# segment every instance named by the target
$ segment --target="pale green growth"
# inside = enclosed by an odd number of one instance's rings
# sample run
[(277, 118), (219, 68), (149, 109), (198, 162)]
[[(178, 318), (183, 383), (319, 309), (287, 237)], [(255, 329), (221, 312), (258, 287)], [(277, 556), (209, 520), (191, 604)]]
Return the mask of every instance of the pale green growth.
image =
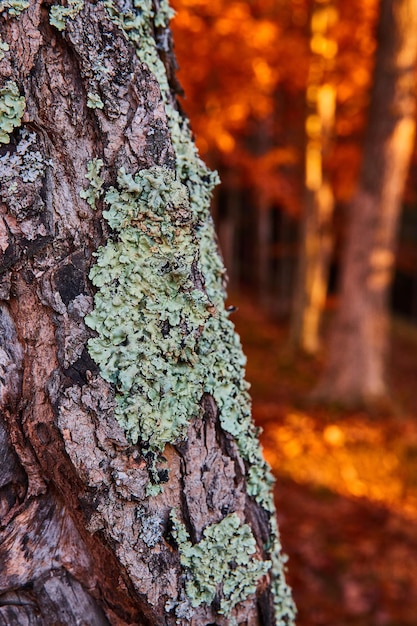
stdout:
[(283, 568), (288, 559), (282, 551), (278, 526), (275, 514), (270, 518), (272, 543), (270, 551), (273, 575), (272, 580), (272, 586), (274, 598), (274, 606), (277, 626), (287, 626), (294, 623), (296, 616), (296, 609), (292, 598), (291, 591), (286, 582)]
[(115, 6), (113, 0), (104, 0), (104, 5), (112, 21), (124, 32), (126, 36), (134, 45), (136, 49), (136, 53), (142, 62), (146, 63), (153, 72), (158, 67), (157, 78), (161, 88), (161, 92), (165, 94), (169, 91), (169, 87), (164, 67), (157, 50), (153, 34), (153, 28), (155, 18), (161, 25), (168, 22), (173, 13), (169, 8), (167, 0), (161, 2), (160, 9), (155, 16), (152, 0), (133, 0), (135, 11), (119, 11)]
[(0, 62), (4, 57), (5, 56), (4, 52), (7, 52), (9, 49), (9, 45), (1, 39), (1, 35), (0, 37)]
[(140, 441), (153, 452), (161, 452), (167, 443), (183, 440), (190, 420), (199, 413), (199, 404), (203, 391), (196, 347), (201, 329), (209, 315), (210, 302), (204, 292), (195, 289), (191, 278), (194, 264), (198, 259), (186, 187), (177, 181), (173, 172), (163, 167), (154, 167), (149, 170), (142, 170), (134, 177), (123, 170), (119, 172), (117, 186), (109, 189), (105, 196), (106, 209), (103, 214), (110, 226), (119, 233), (118, 241), (110, 241), (97, 252), (97, 263), (91, 268), (90, 277), (97, 289), (94, 311), (86, 317), (86, 323), (99, 334), (88, 342), (90, 354), (99, 365), (102, 376), (117, 387), (115, 416), (133, 442)]
[(7, 11), (9, 15), (14, 16), (18, 16), (30, 6), (29, 0), (0, 0), (0, 13)]
[(203, 533), (203, 539), (193, 546), (184, 525), (176, 518), (175, 513), (171, 513), (171, 519), (173, 523), (173, 536), (179, 547), (181, 555), (181, 563), (187, 572), (186, 593), (194, 609), (203, 603), (211, 604), (218, 593), (220, 597), (220, 614), (229, 615), (233, 608), (240, 602), (256, 592), (257, 585), (261, 577), (268, 573), (271, 567), (271, 561), (262, 561), (254, 557), (256, 550), (256, 542), (249, 524), (241, 524), (239, 517), (234, 513), (227, 516), (218, 523), (206, 527)]
[(14, 81), (7, 81), (2, 89), (0, 89), (0, 143), (8, 144), (10, 140), (10, 135), (16, 127), (20, 126), (26, 105), (24, 96), (21, 96), (17, 85)]
[[(150, 36), (153, 26), (166, 28), (176, 12), (169, 6), (168, 0), (161, 0), (157, 11), (155, 12), (152, 0), (133, 0), (134, 11), (120, 11), (115, 6), (113, 0), (104, 0), (104, 4), (112, 20), (125, 32), (129, 39), (135, 43), (139, 42), (141, 35), (146, 35)], [(149, 48), (155, 48), (155, 43), (149, 40)]]
[(146, 493), (146, 497), (155, 497), (160, 494), (163, 490), (161, 485), (153, 483), (151, 481), (147, 484), (145, 492)]
[(100, 171), (103, 165), (103, 160), (95, 158), (87, 164), (87, 172), (86, 177), (90, 182), (88, 189), (80, 191), (80, 197), (86, 200), (89, 205), (94, 209), (96, 206), (96, 200), (101, 196), (104, 180), (100, 176)]
[(161, 0), (159, 4), (159, 9), (156, 14), (154, 18), (154, 23), (156, 27), (161, 27), (165, 28), (168, 27), (170, 20), (175, 16), (175, 12), (170, 6), (168, 0)]
[(50, 24), (56, 27), (60, 31), (64, 31), (66, 24), (66, 20), (75, 18), (79, 12), (83, 9), (84, 5), (84, 0), (68, 0), (68, 6), (66, 7), (59, 5), (53, 5), (50, 10)]
[(94, 109), (95, 108), (102, 109), (104, 108), (104, 104), (101, 99), (99, 95), (94, 93), (88, 92), (87, 97), (87, 107)]
[[(188, 124), (172, 106), (168, 80), (154, 40), (154, 26), (165, 26), (169, 20), (168, 3), (163, 0), (159, 14), (155, 16), (151, 0), (134, 0), (134, 11), (119, 11), (111, 0), (103, 2), (111, 19), (135, 46), (139, 59), (149, 67), (159, 83), (176, 156), (176, 176), (163, 168), (153, 168), (132, 176), (120, 171), (117, 188), (111, 189), (105, 199), (110, 208), (103, 214), (120, 237), (98, 251), (97, 264), (91, 271), (91, 278), (98, 289), (93, 310), (86, 322), (99, 333), (89, 344), (90, 353), (99, 365), (103, 377), (116, 385), (117, 403), (116, 416), (133, 443), (139, 439), (152, 451), (161, 451), (166, 443), (184, 439), (189, 421), (198, 413), (203, 392), (211, 393), (216, 401), (222, 428), (234, 436), (247, 468), (247, 491), (271, 516), (271, 542), (267, 547), (273, 567), (271, 572), (277, 626), (294, 624), (295, 609), (283, 572), (285, 559), (281, 552), (272, 493), (272, 474), (262, 455), (250, 413), (250, 401), (244, 376), (245, 359), (237, 336), (224, 308), (224, 268), (217, 249), (209, 207), (212, 190), (219, 178), (199, 158)], [(193, 547), (183, 526), (177, 522), (175, 530), (183, 564), (190, 576), (185, 590), (193, 606), (212, 601), (219, 586), (223, 588), (222, 611), (227, 614), (234, 605), (255, 591), (258, 580), (269, 568), (271, 564), (250, 558), (254, 540), (249, 525), (240, 526), (239, 518), (234, 514), (206, 530), (203, 541)], [(237, 575), (224, 555), (224, 545), (246, 544)], [(204, 281), (204, 292), (193, 289), (191, 267), (197, 268)], [(153, 495), (161, 486), (150, 483), (148, 494)], [(147, 178), (153, 181), (148, 189), (145, 184)], [(221, 558), (215, 555), (220, 544)], [(183, 222), (175, 222), (184, 213)], [(223, 573), (217, 578), (217, 568)], [(227, 572), (222, 569), (226, 560)]]
[[(150, 37), (149, 44), (155, 51), (151, 56), (141, 40), (136, 52), (142, 61), (148, 63), (151, 57), (150, 68), (159, 81), (176, 156), (176, 170), (178, 178), (186, 185), (189, 193), (191, 209), (199, 225), (196, 233), (199, 252), (199, 267), (204, 277), (206, 293), (218, 312), (207, 320), (197, 346), (198, 363), (201, 367), (194, 367), (204, 384), (204, 391), (214, 396), (219, 410), (219, 416), (223, 429), (235, 437), (241, 455), (248, 465), (247, 486), (249, 493), (273, 516), (275, 512), (272, 491), (273, 478), (268, 465), (264, 460), (259, 444), (257, 431), (252, 423), (250, 399), (247, 391), (248, 385), (245, 381), (245, 360), (239, 339), (224, 307), (225, 292), (224, 287), (225, 270), (218, 252), (213, 224), (210, 214), (210, 201), (213, 188), (219, 181), (217, 173), (209, 170), (199, 157), (187, 122), (171, 105), (165, 69), (157, 53), (154, 41)], [(291, 601), (281, 607), (282, 615), (294, 618), (294, 607)], [(276, 571), (276, 579), (283, 580), (282, 563)], [(277, 612), (278, 623), (281, 618)]]

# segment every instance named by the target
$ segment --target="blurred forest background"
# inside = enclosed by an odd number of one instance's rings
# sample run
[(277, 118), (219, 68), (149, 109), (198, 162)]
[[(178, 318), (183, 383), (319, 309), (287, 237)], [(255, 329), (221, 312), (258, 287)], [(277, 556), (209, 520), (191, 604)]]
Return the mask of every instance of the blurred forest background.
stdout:
[(284, 548), (290, 557), (288, 576), (299, 610), (298, 626), (416, 626), (417, 609), (417, 397), (414, 388), (417, 372), (417, 151), (415, 142), (417, 50), (417, 1), (406, 0), (175, 0), (174, 41), (180, 69), (178, 77), (187, 97), (181, 103), (190, 118), (201, 156), (220, 173), (222, 184), (214, 197), (213, 214), (229, 278), (230, 304), (239, 307), (232, 317), (241, 335), (248, 358), (248, 377), (252, 385), (255, 419), (262, 428), (265, 453), (277, 477), (276, 496)]

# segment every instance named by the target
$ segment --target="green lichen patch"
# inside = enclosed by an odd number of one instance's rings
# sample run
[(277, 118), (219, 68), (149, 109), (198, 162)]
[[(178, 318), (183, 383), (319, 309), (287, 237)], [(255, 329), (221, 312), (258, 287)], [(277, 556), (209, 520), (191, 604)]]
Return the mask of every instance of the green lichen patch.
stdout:
[(29, 0), (0, 0), (0, 13), (6, 12), (12, 16), (18, 16), (30, 6)]
[(84, 0), (68, 0), (68, 6), (55, 5), (51, 6), (50, 13), (50, 24), (57, 28), (60, 31), (64, 31), (66, 24), (66, 20), (75, 18), (79, 12), (83, 9), (84, 5)]
[(195, 289), (191, 278), (197, 255), (186, 189), (177, 181), (173, 172), (165, 168), (155, 167), (140, 172), (134, 177), (123, 170), (119, 172), (117, 187), (111, 187), (105, 196), (106, 209), (103, 214), (109, 224), (119, 235), (118, 240), (108, 242), (97, 254), (97, 262), (91, 270), (90, 279), (99, 290), (96, 295), (94, 311), (86, 318), (86, 323), (99, 334), (88, 342), (90, 354), (99, 365), (103, 377), (116, 386), (116, 417), (132, 441), (141, 443), (152, 451), (162, 451), (166, 443), (183, 439), (190, 420), (199, 413), (202, 385), (195, 366), (197, 341), (211, 305), (203, 291)]
[(161, 91), (166, 94), (169, 90), (169, 86), (163, 64), (159, 57), (154, 38), (154, 28), (157, 26), (167, 26), (174, 13), (166, 0), (162, 0), (159, 4), (159, 8), (156, 12), (152, 0), (133, 0), (134, 10), (120, 11), (112, 0), (104, 0), (104, 5), (110, 18), (124, 33), (127, 38), (134, 44), (137, 54), (141, 61), (147, 64), (150, 69), (158, 68), (158, 81), (161, 87)]
[(229, 615), (233, 608), (240, 602), (256, 592), (256, 588), (259, 581), (271, 568), (271, 563), (267, 561), (262, 561), (254, 557), (256, 550), (256, 542), (249, 524), (241, 524), (239, 517), (234, 513), (227, 516), (218, 523), (208, 526), (203, 533), (203, 539), (198, 543), (193, 545), (183, 524), (171, 513), (173, 528), (172, 534), (179, 547), (181, 555), (181, 563), (187, 573), (186, 592), (189, 600), (194, 608), (204, 603), (211, 605), (216, 596), (220, 596), (220, 614)]
[(100, 176), (100, 171), (103, 166), (103, 160), (95, 158), (87, 164), (87, 173), (85, 177), (89, 180), (89, 186), (84, 190), (80, 190), (80, 197), (86, 200), (89, 205), (95, 209), (96, 203), (102, 192), (104, 181)]
[(99, 95), (94, 93), (89, 92), (87, 95), (87, 107), (94, 109), (95, 108), (102, 109), (104, 108), (104, 104), (101, 99)]
[(159, 4), (159, 8), (154, 16), (154, 23), (156, 27), (160, 27), (164, 28), (168, 27), (170, 20), (175, 16), (175, 12), (170, 6), (168, 0), (162, 0)]
[[(104, 196), (107, 209), (102, 213), (119, 236), (97, 252), (97, 264), (91, 269), (91, 278), (98, 289), (94, 310), (86, 321), (99, 335), (89, 343), (90, 354), (99, 364), (104, 378), (115, 385), (117, 401), (116, 416), (132, 442), (139, 441), (156, 454), (168, 443), (175, 443), (185, 437), (188, 424), (198, 414), (201, 398), (206, 391), (216, 399), (221, 427), (234, 437), (246, 467), (247, 492), (270, 514), (271, 538), (266, 550), (272, 563), (271, 574), (277, 626), (294, 624), (295, 608), (284, 575), (284, 562), (275, 521), (271, 472), (262, 455), (250, 412), (250, 401), (244, 376), (245, 359), (237, 336), (225, 310), (224, 267), (218, 252), (209, 206), (213, 189), (218, 180), (217, 174), (209, 170), (199, 157), (187, 122), (172, 105), (169, 82), (154, 39), (155, 29), (166, 26), (171, 15), (164, 0), (156, 14), (151, 0), (134, 0), (134, 11), (120, 11), (112, 0), (103, 0), (108, 15), (135, 47), (138, 58), (149, 67), (159, 84), (176, 157), (176, 175), (163, 168), (152, 168), (131, 176), (120, 170), (117, 185)], [(209, 528), (200, 544), (192, 546), (182, 524), (175, 525), (182, 562), (188, 572), (187, 595), (195, 607), (201, 602), (211, 602), (217, 589), (222, 589), (221, 611), (228, 613), (235, 604), (254, 592), (258, 579), (268, 570), (265, 563), (252, 558), (251, 529), (246, 525), (241, 526), (236, 514)], [(209, 550), (222, 573), (223, 561), (216, 556), (216, 546), (234, 545), (246, 541), (245, 557), (238, 564), (238, 574), (229, 566), (219, 579), (207, 563), (209, 575), (205, 575), (204, 552)], [(150, 484), (147, 493), (154, 496), (160, 485)], [(194, 276), (198, 276), (202, 289), (194, 289)], [(153, 482), (158, 471), (153, 465)]]
[(293, 601), (290, 588), (287, 584), (285, 579), (284, 568), (285, 564), (288, 560), (286, 555), (282, 553), (282, 547), (280, 541), (279, 530), (275, 515), (271, 517), (271, 532), (272, 544), (270, 548), (270, 556), (272, 564), (272, 587), (274, 603), (274, 609), (277, 626), (287, 626), (295, 623), (296, 613), (296, 608)]
[(0, 35), (0, 61), (4, 58), (5, 54), (3, 54), (9, 50), (9, 46), (6, 41), (5, 43), (2, 39)]
[(10, 140), (10, 135), (16, 127), (20, 126), (26, 105), (24, 96), (21, 96), (17, 85), (14, 81), (7, 81), (2, 89), (0, 89), (0, 143), (8, 144)]

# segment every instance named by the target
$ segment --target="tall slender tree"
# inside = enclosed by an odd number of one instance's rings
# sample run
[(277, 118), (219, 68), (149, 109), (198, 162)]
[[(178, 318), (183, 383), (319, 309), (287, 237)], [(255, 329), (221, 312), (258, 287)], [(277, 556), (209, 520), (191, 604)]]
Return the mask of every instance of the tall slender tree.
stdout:
[(332, 28), (337, 20), (337, 10), (333, 0), (314, 0), (311, 11), (311, 32), (310, 45), (312, 54), (306, 91), (306, 109), (305, 132), (306, 136), (305, 159), (305, 181), (304, 210), (301, 218), (299, 263), (291, 325), (291, 340), (294, 345), (311, 354), (317, 352), (320, 344), (320, 323), (326, 300), (333, 240), (332, 231), (334, 200), (333, 192), (325, 162), (331, 148), (334, 130), (336, 91), (330, 80), (331, 72), (337, 50), (337, 43), (332, 35)]
[(120, 625), (293, 624), (294, 607), (285, 581), (268, 467), (263, 460), (251, 418), (240, 345), (223, 305), (224, 270), (218, 255), (208, 205), (216, 177), (198, 158), (187, 123), (176, 107), (174, 61), (168, 24), (171, 12), (166, 0), (102, 1), (76, 0), (52, 5), (41, 0), (0, 0), (0, 210), (1, 291), (0, 298), (0, 623), (26, 625)]
[(416, 106), (417, 11), (416, 0), (381, 0), (377, 39), (378, 43), (366, 138), (364, 143), (362, 164), (356, 192), (350, 206), (346, 243), (342, 262), (339, 307), (330, 339), (328, 364), (315, 395), (322, 398), (350, 404), (367, 402), (385, 397), (387, 393), (386, 369), (389, 344), (389, 295), (394, 263), (402, 196), (414, 142)]

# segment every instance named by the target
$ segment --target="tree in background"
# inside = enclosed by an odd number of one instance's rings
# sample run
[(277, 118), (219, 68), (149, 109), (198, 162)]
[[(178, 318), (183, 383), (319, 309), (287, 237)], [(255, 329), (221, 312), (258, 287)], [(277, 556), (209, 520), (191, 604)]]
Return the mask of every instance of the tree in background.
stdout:
[(325, 306), (333, 240), (333, 222), (334, 196), (326, 161), (329, 157), (334, 132), (336, 97), (336, 89), (331, 77), (337, 51), (337, 43), (332, 32), (339, 16), (333, 0), (317, 0), (313, 5), (311, 11), (311, 35), (310, 46), (312, 53), (306, 92), (306, 108), (305, 189), (304, 210), (301, 216), (300, 252), (298, 258), (298, 271), (291, 327), (291, 340), (294, 345), (311, 354), (316, 353), (320, 345), (319, 336), (321, 316)]
[(328, 363), (315, 395), (323, 399), (349, 404), (366, 402), (385, 397), (387, 393), (386, 370), (389, 343), (388, 310), (389, 293), (392, 277), (402, 196), (414, 141), (416, 105), (417, 11), (417, 3), (413, 0), (381, 0), (378, 33), (378, 43), (367, 129), (357, 190), (350, 205), (349, 222), (341, 270), (341, 283), (339, 307), (330, 339)]
[(98, 2), (71, 0), (64, 6), (36, 0), (0, 0), (0, 180), (1, 184), (0, 383), (0, 622), (8, 624), (123, 625), (294, 624), (294, 608), (284, 576), (271, 487), (272, 478), (260, 452), (243, 374), (244, 357), (224, 306), (224, 270), (217, 251), (208, 205), (217, 177), (199, 160), (187, 123), (176, 106), (169, 19), (172, 14), (166, 1)]

